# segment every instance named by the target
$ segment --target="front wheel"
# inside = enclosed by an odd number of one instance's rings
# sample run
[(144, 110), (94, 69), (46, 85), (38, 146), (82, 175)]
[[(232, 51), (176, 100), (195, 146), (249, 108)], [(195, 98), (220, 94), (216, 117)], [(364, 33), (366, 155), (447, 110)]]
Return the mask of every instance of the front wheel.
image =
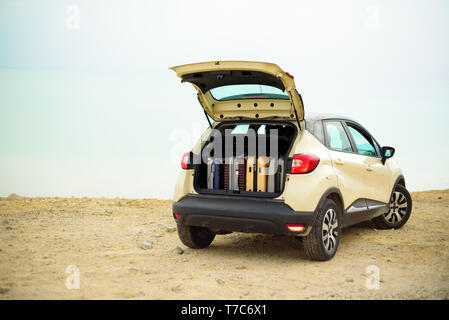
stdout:
[(312, 226), (312, 230), (307, 236), (303, 238), (303, 243), (306, 255), (312, 260), (324, 261), (329, 260), (334, 256), (337, 250), (341, 233), (340, 216), (340, 209), (333, 200), (327, 199), (322, 207), (319, 211)]
[(382, 229), (390, 229), (392, 228), (397, 229), (402, 227), (408, 220), (411, 214), (412, 206), (412, 200), (410, 195), (406, 188), (400, 185), (397, 185), (391, 197), (389, 205), (389, 211), (382, 215), (371, 220), (377, 228)]
[(207, 229), (202, 227), (183, 225), (178, 225), (177, 229), (178, 231), (178, 235), (182, 243), (188, 247), (195, 249), (199, 249), (208, 247), (211, 244), (215, 237), (215, 233), (213, 233)]

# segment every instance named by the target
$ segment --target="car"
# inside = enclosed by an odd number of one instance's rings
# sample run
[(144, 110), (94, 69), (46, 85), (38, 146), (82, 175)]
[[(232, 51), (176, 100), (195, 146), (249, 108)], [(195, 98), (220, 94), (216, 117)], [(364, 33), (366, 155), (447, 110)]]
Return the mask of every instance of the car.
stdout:
[(183, 65), (171, 68), (181, 80), (192, 84), (209, 125), (193, 148), (182, 156), (181, 171), (175, 186), (172, 209), (181, 242), (188, 247), (196, 249), (208, 247), (217, 235), (233, 232), (247, 232), (288, 235), (302, 240), (306, 256), (312, 260), (325, 261), (331, 259), (337, 252), (343, 228), (365, 221), (371, 221), (379, 229), (400, 229), (411, 216), (412, 200), (406, 188), (404, 175), (393, 157), (395, 151), (394, 147), (383, 146), (358, 122), (347, 117), (330, 114), (305, 114), (302, 97), (296, 89), (293, 76), (272, 63), (241, 61), (214, 61)]

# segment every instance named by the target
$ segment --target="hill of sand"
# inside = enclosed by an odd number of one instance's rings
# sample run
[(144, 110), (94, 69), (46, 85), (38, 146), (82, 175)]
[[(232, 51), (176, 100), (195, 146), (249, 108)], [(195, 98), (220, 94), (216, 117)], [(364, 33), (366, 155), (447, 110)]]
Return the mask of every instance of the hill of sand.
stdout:
[[(301, 242), (292, 237), (240, 233), (218, 236), (208, 249), (192, 250), (182, 245), (178, 238), (171, 211), (171, 202), (155, 200), (78, 198), (28, 198), (15, 195), (0, 199), (0, 299), (366, 299), (449, 299), (449, 190), (412, 193), (414, 207), (409, 222), (401, 230), (377, 230), (367, 223), (344, 229), (337, 255), (330, 262), (311, 262), (305, 257)], [(379, 269), (380, 280), (378, 289), (368, 288), (372, 274), (369, 265)], [(79, 272), (79, 289), (67, 289), (66, 282), (75, 276)]]

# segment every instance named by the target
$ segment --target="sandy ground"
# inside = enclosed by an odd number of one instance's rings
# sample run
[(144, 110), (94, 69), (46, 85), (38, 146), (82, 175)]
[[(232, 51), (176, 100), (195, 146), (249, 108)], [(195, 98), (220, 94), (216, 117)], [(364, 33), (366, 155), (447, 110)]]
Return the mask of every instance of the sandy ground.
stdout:
[[(199, 250), (188, 249), (180, 243), (171, 214), (171, 202), (156, 200), (69, 198), (25, 198), (14, 195), (0, 199), (0, 299), (366, 299), (449, 299), (449, 190), (413, 193), (414, 207), (410, 221), (401, 230), (376, 230), (368, 223), (344, 229), (337, 255), (330, 262), (313, 262), (306, 259), (300, 241), (290, 237), (239, 233), (217, 236), (210, 248)], [(375, 289), (375, 276), (370, 266), (378, 268), (380, 277), (379, 288)], [(77, 269), (79, 273), (79, 289), (68, 289), (66, 285), (76, 286)], [(173, 251), (178, 245), (184, 253)], [(374, 285), (368, 289), (367, 282)]]

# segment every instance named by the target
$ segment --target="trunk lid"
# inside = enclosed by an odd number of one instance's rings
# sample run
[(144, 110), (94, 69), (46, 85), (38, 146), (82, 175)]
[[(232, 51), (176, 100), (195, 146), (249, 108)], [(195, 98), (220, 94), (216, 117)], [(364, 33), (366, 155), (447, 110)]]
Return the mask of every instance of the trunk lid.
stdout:
[(275, 64), (260, 62), (238, 61), (214, 61), (176, 66), (171, 68), (183, 82), (190, 82), (197, 91), (197, 97), (204, 110), (213, 120), (218, 121), (241, 119), (284, 119), (302, 121), (304, 117), (304, 110), (301, 97), (296, 89), (293, 77)]

